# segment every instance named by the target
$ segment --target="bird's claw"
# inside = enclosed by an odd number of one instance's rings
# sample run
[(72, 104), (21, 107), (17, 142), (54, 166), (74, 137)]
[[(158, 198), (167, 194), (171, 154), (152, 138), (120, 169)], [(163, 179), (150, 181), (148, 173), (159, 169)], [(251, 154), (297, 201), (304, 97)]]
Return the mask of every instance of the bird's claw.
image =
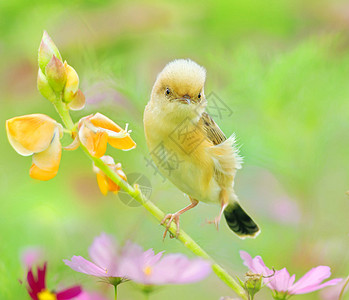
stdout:
[[(174, 238), (179, 236), (180, 231), (179, 218), (180, 215), (175, 213), (173, 214), (167, 214), (163, 219), (161, 222), (161, 226), (162, 225), (166, 224), (165, 229), (165, 231), (163, 235), (163, 240), (164, 240), (167, 234), (168, 231), (170, 235), (170, 238)], [(177, 227), (176, 231), (176, 235), (173, 235), (169, 230), (173, 221), (175, 221), (176, 227)], [(169, 221), (166, 223), (167, 219)]]
[(215, 220), (206, 220), (206, 223), (209, 224), (215, 224), (217, 231), (219, 230), (220, 219), (222, 219), (218, 216), (213, 219)]

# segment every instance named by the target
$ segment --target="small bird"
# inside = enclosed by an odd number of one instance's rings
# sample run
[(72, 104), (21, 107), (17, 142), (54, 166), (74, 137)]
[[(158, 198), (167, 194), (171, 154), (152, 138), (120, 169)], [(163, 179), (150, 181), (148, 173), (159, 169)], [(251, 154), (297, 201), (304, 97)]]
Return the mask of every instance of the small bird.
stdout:
[(177, 59), (167, 64), (157, 77), (151, 92), (151, 97), (144, 111), (144, 125), (146, 141), (152, 158), (161, 173), (166, 177), (182, 191), (189, 196), (191, 204), (173, 214), (167, 214), (161, 223), (167, 225), (163, 237), (164, 239), (173, 220), (177, 227), (176, 234), (177, 238), (180, 231), (179, 219), (180, 215), (197, 205), (200, 201), (208, 203), (219, 203), (221, 207), (218, 217), (208, 223), (214, 223), (218, 229), (223, 212), (229, 227), (241, 238), (250, 237), (256, 237), (260, 231), (259, 227), (243, 209), (239, 203), (233, 187), (236, 170), (241, 168), (242, 160), (235, 145), (235, 136), (233, 135), (227, 138), (215, 122), (206, 111), (207, 102), (204, 92), (204, 86), (206, 78), (206, 69), (189, 59)]

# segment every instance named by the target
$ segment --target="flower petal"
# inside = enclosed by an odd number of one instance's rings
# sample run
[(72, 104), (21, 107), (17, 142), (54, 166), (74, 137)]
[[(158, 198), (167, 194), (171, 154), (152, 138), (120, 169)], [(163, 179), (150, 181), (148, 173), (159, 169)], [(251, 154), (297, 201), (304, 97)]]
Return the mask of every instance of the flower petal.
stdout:
[(27, 288), (28, 292), (32, 298), (32, 299), (36, 299), (36, 295), (40, 292), (46, 288), (45, 280), (46, 270), (46, 262), (41, 270), (40, 266), (37, 269), (37, 277), (35, 280), (33, 273), (33, 269), (30, 269), (27, 274), (27, 280), (28, 284)]
[(123, 130), (122, 128), (110, 119), (102, 114), (98, 113), (94, 114), (89, 120), (94, 126), (113, 131), (118, 133), (119, 132)]
[(79, 147), (80, 143), (78, 135), (76, 132), (73, 132), (72, 136), (73, 140), (72, 143), (67, 146), (66, 145), (63, 149), (68, 151), (72, 151), (77, 149)]
[(71, 299), (78, 296), (82, 291), (81, 287), (79, 286), (76, 286), (69, 288), (63, 291), (59, 292), (56, 294), (57, 300), (66, 300)]
[(256, 273), (256, 272), (253, 268), (253, 260), (250, 254), (245, 251), (240, 251), (240, 256), (243, 261), (243, 264), (247, 267), (253, 272)]
[(288, 293), (292, 294), (300, 294), (309, 293), (323, 288), (328, 286), (332, 286), (338, 284), (341, 280), (342, 282), (342, 278), (337, 278), (328, 281), (324, 283), (319, 285), (309, 286), (306, 287), (302, 289), (292, 290), (293, 291)]
[[(127, 179), (126, 175), (121, 168), (121, 164), (119, 162), (117, 165), (111, 166), (114, 172), (116, 172), (123, 180), (127, 181)], [(108, 177), (106, 178), (108, 178), (109, 190), (110, 191), (114, 192), (116, 194), (120, 191), (121, 187), (118, 185)]]
[(163, 257), (154, 267), (154, 274), (152, 283), (156, 283), (156, 282), (165, 284), (167, 283), (178, 284), (191, 283), (199, 281), (205, 278), (211, 272), (211, 268), (210, 263), (204, 260), (200, 259), (189, 260), (187, 257), (181, 254), (171, 254)]
[(41, 152), (37, 153), (34, 154), (32, 158), (34, 164), (39, 168), (46, 171), (58, 170), (61, 157), (62, 148), (61, 145), (59, 138), (59, 131), (57, 127), (56, 129), (53, 138), (51, 142), (51, 143), (47, 149)]
[(105, 153), (106, 152), (108, 136), (107, 133), (103, 132), (97, 132), (97, 133), (93, 135), (94, 151), (94, 156), (97, 157), (102, 157)]
[(45, 115), (41, 114), (32, 114), (13, 118), (6, 121), (6, 129), (8, 138), (10, 143), (15, 150), (20, 154), (26, 156), (30, 155), (33, 153), (44, 151), (50, 144), (55, 131), (58, 125), (56, 121)]
[(270, 288), (279, 292), (287, 292), (291, 286), (290, 282), (294, 283), (295, 276), (290, 277), (290, 276), (286, 268), (281, 269), (283, 270), (277, 271), (275, 272), (274, 276), (271, 277), (265, 280), (267, 281)]
[[(114, 192), (116, 195), (120, 189), (121, 189), (119, 185), (118, 185), (108, 177), (97, 167), (93, 164), (93, 171), (96, 173), (97, 177), (97, 182), (100, 189), (103, 195), (107, 195), (108, 191)], [(101, 160), (110, 167), (111, 167), (113, 171), (117, 173), (122, 179), (126, 181), (127, 179), (125, 173), (121, 170), (121, 163), (115, 164), (114, 159), (110, 156), (103, 156), (102, 155)]]
[(66, 74), (66, 82), (63, 94), (63, 100), (68, 103), (73, 100), (75, 94), (77, 93), (79, 85), (79, 78), (77, 73), (74, 68), (67, 64), (65, 60), (64, 65), (64, 66)]
[(147, 250), (142, 254), (144, 261), (146, 261), (148, 265), (155, 265), (162, 258), (164, 251), (158, 252), (160, 253), (155, 254), (152, 248)]
[(82, 122), (82, 124), (79, 130), (79, 138), (82, 144), (87, 148), (91, 155), (92, 155), (96, 157), (101, 157), (105, 154), (107, 146), (108, 136), (106, 132), (102, 131), (93, 132), (91, 129), (86, 126), (84, 122)]
[(108, 140), (109, 144), (113, 147), (117, 149), (124, 150), (131, 150), (135, 148), (136, 146), (136, 144), (128, 134), (127, 136), (122, 138), (110, 137), (109, 135)]
[(252, 258), (248, 253), (244, 251), (240, 251), (240, 257), (241, 257), (243, 261), (245, 266), (246, 266), (253, 272), (257, 274), (261, 274), (265, 276), (270, 276), (274, 272), (267, 267), (266, 267), (261, 257), (260, 256), (256, 256), (256, 257), (252, 259)]
[(126, 175), (121, 168), (121, 164), (119, 163), (115, 166), (116, 170), (116, 173), (125, 181), (127, 181), (127, 177)]
[(343, 289), (345, 290), (342, 292), (346, 293), (349, 288), (348, 282), (349, 278), (349, 277), (345, 278), (341, 278), (341, 281), (338, 280), (338, 283), (333, 286), (329, 288), (327, 288), (322, 291), (321, 292), (321, 299), (325, 300), (329, 300), (338, 299), (339, 296)]
[(38, 267), (37, 283), (40, 290), (44, 290), (46, 287), (46, 282), (45, 280), (47, 267), (47, 263), (45, 262), (42, 268)]
[(111, 165), (115, 165), (115, 161), (114, 161), (113, 157), (107, 155), (102, 157), (101, 156), (101, 160), (106, 164)]
[(195, 259), (190, 261), (190, 265), (187, 266), (187, 267), (182, 274), (180, 279), (181, 283), (191, 283), (199, 281), (203, 279), (208, 276), (211, 272), (212, 270), (210, 262), (206, 261), (202, 259)]
[[(94, 126), (113, 131), (117, 133), (121, 132), (125, 131), (118, 125), (110, 119), (103, 115), (99, 113), (94, 114), (89, 120)], [(127, 136), (119, 138), (117, 137), (113, 137), (109, 136), (108, 141), (111, 146), (118, 149), (125, 150), (130, 150), (136, 147), (136, 144), (128, 134)]]
[(97, 293), (93, 292), (88, 292), (84, 291), (75, 299), (78, 300), (108, 300), (105, 297)]
[(117, 194), (121, 188), (119, 188), (121, 187), (114, 182), (114, 181), (107, 177), (108, 183), (108, 189), (109, 191), (115, 193), (113, 194)]
[[(328, 285), (325, 285), (320, 285), (321, 282), (326, 279), (330, 277), (331, 275), (330, 267), (326, 266), (319, 266), (315, 268), (314, 268), (309, 271), (302, 277), (290, 288), (289, 292), (293, 294), (303, 293), (307, 293), (321, 288)], [(329, 285), (333, 285), (334, 284), (329, 284)]]
[(312, 286), (318, 284), (319, 284), (324, 280), (330, 277), (331, 275), (330, 267), (326, 266), (319, 266), (315, 268), (314, 268), (309, 271), (303, 276), (292, 286), (292, 290), (302, 289), (308, 286)]
[(111, 276), (107, 274), (106, 270), (104, 270), (98, 266), (80, 256), (72, 256), (71, 261), (67, 260), (63, 260), (64, 263), (72, 269), (78, 272), (84, 273), (90, 275), (100, 277), (107, 277)]
[(113, 236), (102, 233), (101, 235), (95, 238), (92, 244), (89, 249), (89, 255), (94, 263), (99, 266), (103, 269), (107, 270), (109, 275), (114, 274), (116, 278), (117, 264), (119, 259), (118, 254), (118, 247), (116, 242)]
[(133, 280), (137, 282), (148, 284), (148, 282), (143, 270), (144, 268), (149, 266), (151, 267), (153, 266), (149, 265), (152, 261), (151, 257), (155, 253), (151, 250), (149, 250), (144, 254), (142, 247), (129, 241), (128, 240), (122, 249), (121, 255), (122, 259), (120, 261), (119, 270), (121, 274), (124, 274), (124, 276)]
[(43, 181), (47, 181), (53, 178), (57, 175), (58, 171), (58, 169), (54, 170), (48, 170), (50, 171), (43, 170), (39, 168), (34, 164), (33, 163), (30, 169), (29, 174), (31, 178)]
[(49, 147), (45, 151), (38, 153), (33, 154), (33, 163), (30, 169), (29, 176), (35, 179), (46, 181), (51, 179), (55, 177), (58, 171), (61, 158), (61, 150), (62, 152), (61, 145), (59, 139), (59, 129), (57, 128), (53, 139)]
[(37, 288), (36, 281), (35, 281), (32, 269), (30, 269), (27, 274), (27, 279), (28, 285), (27, 289), (29, 293), (31, 293), (35, 294), (41, 291)]
[(30, 269), (33, 265), (38, 263), (42, 258), (44, 256), (44, 252), (42, 248), (37, 246), (33, 246), (35, 247), (27, 247), (22, 250), (20, 256), (22, 264), (24, 265), (26, 269)]
[(72, 110), (80, 110), (84, 108), (85, 104), (85, 97), (81, 90), (79, 89), (74, 96), (72, 101), (68, 104), (68, 107)]
[(103, 172), (100, 172), (96, 174), (97, 180), (98, 185), (101, 192), (105, 197), (108, 193), (109, 187), (109, 181), (107, 177)]

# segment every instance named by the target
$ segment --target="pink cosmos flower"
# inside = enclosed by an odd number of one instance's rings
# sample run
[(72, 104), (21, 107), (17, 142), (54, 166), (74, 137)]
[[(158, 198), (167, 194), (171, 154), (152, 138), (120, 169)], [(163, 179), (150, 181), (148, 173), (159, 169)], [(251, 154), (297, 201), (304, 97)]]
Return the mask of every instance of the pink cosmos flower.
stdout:
[(27, 274), (27, 289), (28, 293), (33, 300), (48, 300), (46, 299), (64, 300), (73, 299), (81, 293), (81, 286), (74, 286), (72, 287), (57, 293), (52, 291), (49, 291), (46, 287), (46, 282), (45, 280), (47, 265), (45, 262), (42, 268), (38, 267), (37, 270), (37, 275), (35, 278), (33, 273), (33, 269), (30, 269)]
[(151, 249), (144, 252), (140, 246), (128, 242), (124, 249), (122, 262), (120, 267), (125, 276), (136, 282), (146, 285), (182, 284), (200, 281), (209, 275), (211, 271), (211, 265), (209, 262), (199, 258), (190, 260), (185, 256), (181, 254), (171, 254), (163, 256), (163, 251), (157, 254)]
[(68, 260), (63, 260), (65, 264), (74, 270), (79, 272), (98, 277), (115, 278), (123, 278), (124, 274), (119, 271), (120, 258), (120, 254), (121, 250), (112, 236), (102, 233), (101, 235), (95, 238), (92, 244), (89, 249), (89, 255), (92, 261), (91, 262), (80, 256), (73, 256), (70, 261)]
[(243, 260), (245, 265), (253, 272), (265, 276), (264, 282), (268, 287), (274, 291), (274, 298), (279, 299), (285, 299), (289, 295), (309, 293), (323, 288), (327, 286), (335, 285), (342, 280), (341, 278), (333, 279), (324, 283), (320, 283), (331, 276), (330, 267), (324, 266), (319, 266), (310, 270), (295, 283), (295, 275), (290, 276), (286, 268), (279, 270), (273, 271), (267, 267), (265, 265), (261, 257), (257, 256), (253, 259), (246, 251), (240, 251), (240, 255)]
[(128, 279), (147, 285), (178, 284), (195, 282), (204, 279), (211, 271), (210, 263), (201, 259), (190, 260), (183, 255), (179, 254), (172, 254), (162, 257), (163, 251), (157, 254), (151, 249), (144, 252), (140, 246), (129, 242), (122, 248), (118, 247), (113, 237), (102, 233), (100, 236), (95, 238), (89, 250), (89, 254), (91, 258), (92, 262), (89, 261), (80, 256), (73, 256), (71, 260), (64, 260), (65, 264), (72, 268), (73, 270), (98, 277), (105, 277), (112, 284), (114, 284), (113, 278)]

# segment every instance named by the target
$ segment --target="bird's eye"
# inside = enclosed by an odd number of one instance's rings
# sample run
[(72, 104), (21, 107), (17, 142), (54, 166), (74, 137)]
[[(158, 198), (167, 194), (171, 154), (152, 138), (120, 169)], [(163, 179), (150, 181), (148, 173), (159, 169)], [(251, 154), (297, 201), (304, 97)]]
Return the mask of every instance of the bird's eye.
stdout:
[(201, 93), (199, 93), (198, 96), (199, 100), (201, 97)]
[(165, 92), (166, 95), (169, 95), (170, 93), (170, 91), (168, 87)]

